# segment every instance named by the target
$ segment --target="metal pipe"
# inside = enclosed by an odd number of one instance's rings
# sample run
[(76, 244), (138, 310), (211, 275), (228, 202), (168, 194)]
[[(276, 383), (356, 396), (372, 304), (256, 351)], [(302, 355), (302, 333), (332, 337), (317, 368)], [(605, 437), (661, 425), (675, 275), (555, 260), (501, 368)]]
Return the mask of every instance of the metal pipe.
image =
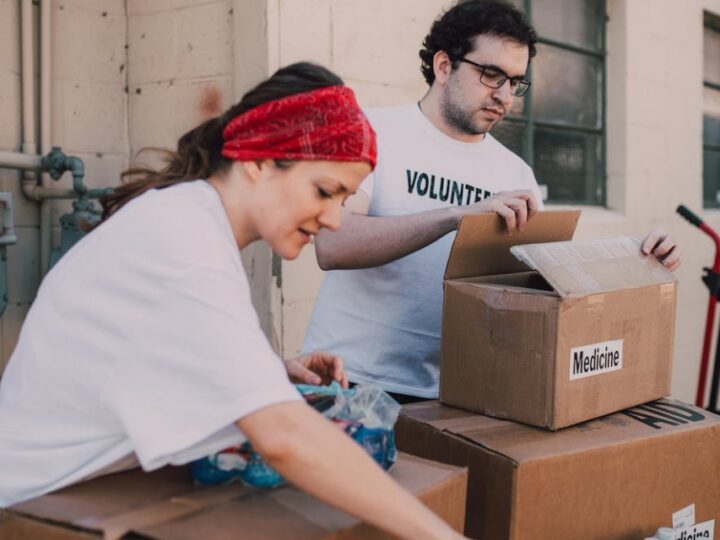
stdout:
[[(68, 159), (74, 187), (80, 189), (54, 189), (50, 187), (38, 185), (33, 178), (22, 180), (22, 190), (25, 196), (35, 201), (42, 202), (48, 199), (76, 199), (85, 193), (91, 199), (96, 199), (112, 191), (112, 188), (102, 189), (89, 189), (82, 183), (84, 170), (82, 161), (77, 158), (70, 156)], [(42, 160), (41, 156), (16, 152), (0, 151), (0, 168), (6, 168), (29, 171), (37, 171), (42, 169)]]
[(43, 203), (46, 203), (50, 199), (75, 199), (78, 197), (74, 190), (70, 189), (53, 189), (38, 185), (24, 182), (22, 185), (22, 190), (25, 196), (32, 200)]
[[(78, 199), (78, 192), (72, 189), (53, 189), (42, 186), (23, 183), (22, 189), (25, 196), (34, 201), (43, 202), (49, 199), (62, 199), (71, 200)], [(86, 191), (86, 199), (97, 199), (106, 195), (112, 192), (112, 188), (98, 188), (96, 189), (90, 189)]]
[(39, 170), (41, 167), (41, 157), (37, 155), (17, 152), (0, 151), (0, 168), (8, 168), (22, 170)]
[(81, 196), (85, 195), (88, 191), (88, 189), (84, 182), (85, 173), (84, 170), (84, 164), (82, 160), (73, 156), (69, 156), (66, 160), (66, 165), (73, 178), (73, 188), (76, 193)]
[(52, 0), (44, 0), (39, 4), (40, 14), (40, 92), (41, 104), (40, 112), (41, 114), (40, 121), (41, 153), (48, 153), (51, 148), (51, 106), (51, 67), (50, 63), (51, 57), (51, 20)]
[(37, 154), (37, 147), (35, 133), (35, 101), (33, 60), (34, 56), (32, 0), (21, 0), (21, 50), (22, 76), (21, 80), (22, 88), (23, 139), (22, 150), (24, 154)]
[[(35, 98), (34, 75), (34, 47), (33, 14), (32, 0), (21, 0), (21, 66), (22, 71), (21, 80), (22, 108), (22, 153), (35, 156), (38, 152), (35, 135)], [(37, 186), (38, 176), (33, 168), (22, 167), (25, 172), (22, 175), (22, 186), (24, 192), (26, 186)], [(39, 270), (39, 277), (43, 277), (42, 270)]]
[[(40, 15), (40, 121), (41, 153), (46, 154), (50, 152), (52, 136), (51, 113), (51, 24), (52, 0), (44, 0), (39, 3)], [(50, 198), (60, 198), (54, 194), (50, 196), (50, 179), (48, 173), (42, 173), (40, 178), (40, 271), (43, 277), (48, 270), (50, 261), (52, 237)]]

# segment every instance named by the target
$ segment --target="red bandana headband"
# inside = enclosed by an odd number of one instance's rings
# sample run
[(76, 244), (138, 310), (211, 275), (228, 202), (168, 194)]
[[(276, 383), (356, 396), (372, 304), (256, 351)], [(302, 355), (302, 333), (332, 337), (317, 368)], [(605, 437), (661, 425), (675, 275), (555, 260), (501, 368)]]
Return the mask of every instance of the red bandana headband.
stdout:
[(353, 91), (346, 86), (336, 85), (297, 94), (265, 103), (241, 114), (228, 123), (223, 132), (224, 142), (222, 155), (232, 160), (247, 161), (266, 158), (299, 160), (366, 161), (374, 168), (376, 163), (376, 143), (375, 134), (367, 119), (357, 104)]

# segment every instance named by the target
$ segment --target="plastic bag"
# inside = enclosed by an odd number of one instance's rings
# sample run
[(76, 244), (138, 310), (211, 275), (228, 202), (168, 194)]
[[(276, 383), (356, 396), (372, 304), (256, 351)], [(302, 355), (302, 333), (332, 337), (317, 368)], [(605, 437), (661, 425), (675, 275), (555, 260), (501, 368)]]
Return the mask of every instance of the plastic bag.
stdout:
[[(383, 469), (387, 470), (395, 463), (397, 452), (394, 439), (394, 426), (400, 411), (401, 406), (380, 388), (374, 385), (358, 385), (350, 389), (342, 389), (336, 381), (329, 386), (297, 385), (297, 389), (305, 399), (307, 403), (336, 425), (356, 441)], [(238, 479), (247, 485), (263, 487), (275, 487), (285, 484), (284, 478), (267, 464), (259, 454), (255, 452), (250, 443), (246, 442), (241, 446), (227, 449), (191, 463), (192, 478), (198, 483), (214, 485), (226, 483)]]

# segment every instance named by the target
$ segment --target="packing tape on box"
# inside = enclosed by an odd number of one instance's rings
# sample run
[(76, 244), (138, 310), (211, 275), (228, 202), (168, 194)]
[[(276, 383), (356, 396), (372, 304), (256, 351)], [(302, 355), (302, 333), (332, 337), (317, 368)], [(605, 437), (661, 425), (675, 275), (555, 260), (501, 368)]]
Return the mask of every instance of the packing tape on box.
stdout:
[(80, 521), (74, 524), (84, 527), (102, 531), (104, 540), (118, 540), (133, 530), (160, 524), (194, 514), (207, 508), (237, 499), (251, 497), (258, 491), (253, 489), (245, 487), (240, 484), (231, 484), (197, 492), (189, 492), (185, 495), (171, 497), (170, 499), (132, 511), (113, 516), (109, 518), (91, 518)]
[(315, 499), (305, 493), (295, 490), (278, 490), (271, 495), (272, 499), (283, 507), (324, 530), (340, 530), (349, 528), (357, 523), (357, 519), (339, 510), (329, 507), (318, 505)]

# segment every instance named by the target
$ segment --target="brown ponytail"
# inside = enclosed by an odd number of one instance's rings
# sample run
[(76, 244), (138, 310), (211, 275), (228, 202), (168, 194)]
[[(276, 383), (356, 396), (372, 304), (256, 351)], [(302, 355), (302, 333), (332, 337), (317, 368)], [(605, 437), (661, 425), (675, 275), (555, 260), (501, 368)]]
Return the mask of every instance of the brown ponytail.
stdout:
[(152, 189), (161, 189), (184, 182), (199, 179), (206, 179), (214, 174), (229, 169), (231, 161), (221, 155), (224, 128), (236, 116), (266, 102), (323, 87), (343, 84), (342, 80), (332, 72), (318, 65), (303, 62), (290, 65), (279, 70), (269, 78), (245, 94), (239, 102), (220, 116), (207, 121), (183, 135), (178, 141), (177, 150), (149, 149), (163, 153), (166, 166), (158, 171), (149, 167), (141, 166), (132, 167), (122, 173), (123, 183), (111, 193), (100, 200), (103, 210), (101, 223), (110, 217), (133, 199)]

